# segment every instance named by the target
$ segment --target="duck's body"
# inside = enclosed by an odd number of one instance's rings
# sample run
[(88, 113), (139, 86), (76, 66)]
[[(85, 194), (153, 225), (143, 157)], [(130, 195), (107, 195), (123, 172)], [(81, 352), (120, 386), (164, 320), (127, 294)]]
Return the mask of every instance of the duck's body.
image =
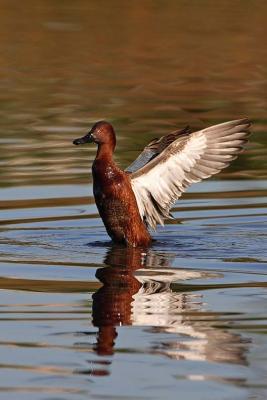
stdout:
[(236, 157), (248, 139), (250, 122), (246, 119), (219, 124), (192, 134), (188, 128), (174, 132), (157, 140), (153, 140), (144, 150), (134, 163), (124, 172), (114, 163), (113, 154), (116, 143), (116, 137), (112, 125), (105, 121), (101, 121), (95, 124), (89, 133), (82, 138), (74, 140), (74, 144), (93, 142), (98, 144), (97, 154), (92, 167), (93, 179), (93, 188), (96, 204), (107, 231), (113, 241), (135, 247), (140, 246), (147, 247), (151, 241), (151, 237), (147, 229), (148, 226), (155, 228), (157, 223), (164, 224), (164, 219), (171, 217), (169, 213), (171, 207), (186, 189), (190, 185), (217, 173), (228, 165)]
[(113, 241), (135, 247), (140, 246), (148, 247), (151, 238), (140, 215), (135, 197), (130, 182), (129, 175), (119, 169), (110, 157), (101, 157), (101, 151), (94, 162), (92, 167), (93, 179), (93, 190), (97, 208), (106, 228), (107, 232)]

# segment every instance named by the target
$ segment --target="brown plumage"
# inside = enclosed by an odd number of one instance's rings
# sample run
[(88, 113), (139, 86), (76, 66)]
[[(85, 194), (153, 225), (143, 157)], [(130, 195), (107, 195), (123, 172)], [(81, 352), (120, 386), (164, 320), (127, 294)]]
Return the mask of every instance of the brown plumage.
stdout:
[(157, 223), (164, 224), (164, 219), (171, 217), (169, 213), (171, 207), (186, 189), (192, 184), (217, 173), (228, 165), (236, 157), (248, 139), (250, 122), (246, 119), (228, 122), (210, 127), (197, 132), (191, 133), (188, 127), (180, 131), (176, 131), (159, 139), (153, 139), (137, 159), (126, 171), (122, 171), (115, 163), (112, 158), (116, 143), (116, 137), (112, 125), (104, 121), (97, 122), (88, 134), (81, 138), (74, 140), (74, 144), (95, 142), (98, 146), (97, 154), (92, 167), (93, 179), (93, 187), (96, 204), (107, 231), (113, 241), (131, 246), (149, 246), (151, 239), (147, 226), (155, 228)]
[(129, 175), (120, 169), (115, 163), (112, 158), (116, 143), (116, 139), (114, 131), (111, 125), (104, 121), (99, 121), (92, 129), (90, 133), (83, 138), (74, 141), (75, 144), (79, 144), (93, 141), (98, 144), (97, 154), (92, 167), (93, 181), (93, 190), (97, 208), (109, 235), (114, 242), (125, 244), (128, 246), (147, 246), (151, 243), (151, 238), (140, 215), (135, 197), (131, 185)]

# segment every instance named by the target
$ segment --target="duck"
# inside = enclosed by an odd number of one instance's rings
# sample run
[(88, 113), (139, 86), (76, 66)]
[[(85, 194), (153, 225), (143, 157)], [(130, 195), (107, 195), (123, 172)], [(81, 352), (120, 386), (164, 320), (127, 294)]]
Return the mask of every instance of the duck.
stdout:
[(73, 141), (74, 145), (93, 143), (97, 145), (96, 157), (92, 165), (93, 187), (95, 202), (107, 232), (114, 243), (130, 247), (149, 247), (152, 242), (151, 230), (156, 229), (157, 224), (164, 225), (165, 220), (173, 218), (170, 212), (171, 208), (186, 190), (191, 185), (218, 173), (233, 161), (243, 149), (248, 140), (251, 123), (247, 117), (222, 123), (199, 130), (193, 131), (188, 126), (152, 140), (144, 149), (134, 162), (123, 171), (114, 160), (113, 156), (116, 145), (116, 136), (114, 128), (111, 123), (103, 120), (96, 122), (87, 134)]

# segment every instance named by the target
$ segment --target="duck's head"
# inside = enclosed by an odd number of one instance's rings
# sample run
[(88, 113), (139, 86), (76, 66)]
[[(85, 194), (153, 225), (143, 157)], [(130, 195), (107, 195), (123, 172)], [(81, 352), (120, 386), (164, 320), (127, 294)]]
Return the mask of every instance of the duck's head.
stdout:
[(99, 145), (106, 144), (112, 146), (114, 149), (116, 144), (116, 139), (114, 130), (112, 126), (109, 122), (103, 121), (97, 121), (93, 126), (89, 132), (84, 136), (80, 138), (75, 139), (72, 143), (76, 145), (88, 143), (95, 143)]

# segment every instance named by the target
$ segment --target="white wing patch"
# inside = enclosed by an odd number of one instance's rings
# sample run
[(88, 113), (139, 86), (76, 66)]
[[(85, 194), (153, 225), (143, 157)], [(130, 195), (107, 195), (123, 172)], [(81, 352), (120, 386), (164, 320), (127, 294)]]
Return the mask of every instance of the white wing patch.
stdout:
[(229, 162), (236, 158), (246, 140), (246, 138), (249, 134), (248, 128), (250, 125), (249, 120), (242, 120), (232, 121), (218, 125), (193, 133), (186, 137), (179, 138), (172, 143), (159, 155), (142, 168), (131, 175), (131, 182), (141, 217), (149, 226), (155, 229), (157, 223), (164, 225), (164, 218), (170, 218), (169, 212), (171, 207), (187, 188), (194, 182), (198, 182), (215, 174), (229, 165)]

